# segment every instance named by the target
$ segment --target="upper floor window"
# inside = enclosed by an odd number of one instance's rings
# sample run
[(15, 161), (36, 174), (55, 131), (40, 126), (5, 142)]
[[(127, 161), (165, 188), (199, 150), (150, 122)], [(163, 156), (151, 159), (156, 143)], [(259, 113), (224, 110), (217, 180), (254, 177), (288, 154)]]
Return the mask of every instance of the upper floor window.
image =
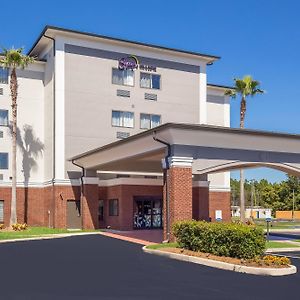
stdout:
[(134, 126), (134, 114), (133, 112), (121, 111), (112, 111), (112, 126), (120, 127), (124, 127), (133, 128)]
[(120, 70), (116, 68), (113, 68), (112, 73), (112, 82), (113, 84), (129, 86), (134, 86), (134, 71), (132, 70)]
[(4, 110), (0, 109), (0, 126), (8, 126), (8, 110)]
[(8, 169), (8, 153), (0, 153), (0, 169)]
[(9, 83), (8, 82), (8, 70), (9, 69), (0, 67), (0, 83), (5, 84)]
[(140, 128), (143, 129), (150, 129), (156, 127), (161, 124), (161, 117), (160, 115), (152, 114), (147, 114), (141, 113), (140, 116)]
[(142, 71), (140, 74), (140, 87), (144, 88), (155, 89), (160, 89), (160, 86), (161, 76), (157, 74), (143, 73)]

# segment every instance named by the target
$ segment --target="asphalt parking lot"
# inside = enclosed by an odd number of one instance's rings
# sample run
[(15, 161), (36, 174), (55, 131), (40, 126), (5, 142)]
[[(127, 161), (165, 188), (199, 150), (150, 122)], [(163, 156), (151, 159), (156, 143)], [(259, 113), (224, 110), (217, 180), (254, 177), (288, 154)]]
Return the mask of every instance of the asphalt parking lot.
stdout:
[[(98, 235), (86, 235), (61, 239), (0, 244), (0, 280), (1, 290), (0, 299), (40, 299), (132, 299), (231, 299), (275, 299), (299, 298), (299, 286), (300, 278), (299, 273), (294, 275), (279, 277), (266, 277), (242, 274), (220, 270), (143, 253), (139, 245)], [(293, 259), (294, 264), (300, 269), (300, 259)]]

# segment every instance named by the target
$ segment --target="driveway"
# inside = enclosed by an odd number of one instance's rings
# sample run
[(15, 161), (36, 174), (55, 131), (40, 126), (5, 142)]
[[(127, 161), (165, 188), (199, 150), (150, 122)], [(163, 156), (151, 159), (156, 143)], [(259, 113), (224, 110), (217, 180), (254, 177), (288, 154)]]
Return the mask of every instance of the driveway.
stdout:
[[(128, 299), (132, 300), (137, 299), (221, 299), (284, 299), (290, 298), (298, 299), (300, 278), (299, 273), (294, 275), (281, 277), (265, 277), (242, 274), (220, 270), (143, 253), (139, 245), (99, 235), (88, 235), (61, 239), (0, 244), (0, 284), (1, 288), (0, 299), (41, 299)], [(299, 260), (295, 259), (295, 264), (300, 268)]]

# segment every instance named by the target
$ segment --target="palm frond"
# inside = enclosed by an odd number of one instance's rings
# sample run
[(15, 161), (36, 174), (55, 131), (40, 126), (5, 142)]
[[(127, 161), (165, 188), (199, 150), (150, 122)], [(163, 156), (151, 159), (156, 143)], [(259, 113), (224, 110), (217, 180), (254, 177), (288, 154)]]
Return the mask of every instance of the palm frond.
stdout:
[(236, 96), (238, 94), (243, 97), (245, 98), (248, 96), (253, 96), (257, 94), (263, 94), (265, 91), (261, 89), (260, 88), (260, 82), (256, 80), (253, 80), (252, 76), (248, 75), (247, 75), (242, 78), (236, 78), (234, 79), (235, 85), (235, 92)]
[(23, 54), (24, 48), (16, 48), (18, 49), (13, 48), (9, 49), (3, 48), (3, 57), (0, 61), (0, 66), (6, 68), (23, 68), (23, 69), (35, 61), (35, 58)]
[(227, 89), (226, 91), (225, 89), (224, 95), (227, 96), (234, 98), (236, 98), (236, 91), (232, 89)]

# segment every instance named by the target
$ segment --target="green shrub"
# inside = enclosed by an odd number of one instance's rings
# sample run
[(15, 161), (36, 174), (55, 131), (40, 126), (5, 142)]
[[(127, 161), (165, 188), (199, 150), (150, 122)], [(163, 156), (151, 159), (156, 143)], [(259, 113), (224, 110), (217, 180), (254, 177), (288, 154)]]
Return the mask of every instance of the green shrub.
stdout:
[(180, 247), (190, 250), (214, 254), (214, 255), (232, 257), (236, 258), (249, 259), (260, 256), (264, 253), (266, 243), (263, 230), (264, 229), (248, 225), (229, 223), (231, 224), (223, 223), (209, 223), (202, 221), (182, 221), (173, 225), (173, 233)]

